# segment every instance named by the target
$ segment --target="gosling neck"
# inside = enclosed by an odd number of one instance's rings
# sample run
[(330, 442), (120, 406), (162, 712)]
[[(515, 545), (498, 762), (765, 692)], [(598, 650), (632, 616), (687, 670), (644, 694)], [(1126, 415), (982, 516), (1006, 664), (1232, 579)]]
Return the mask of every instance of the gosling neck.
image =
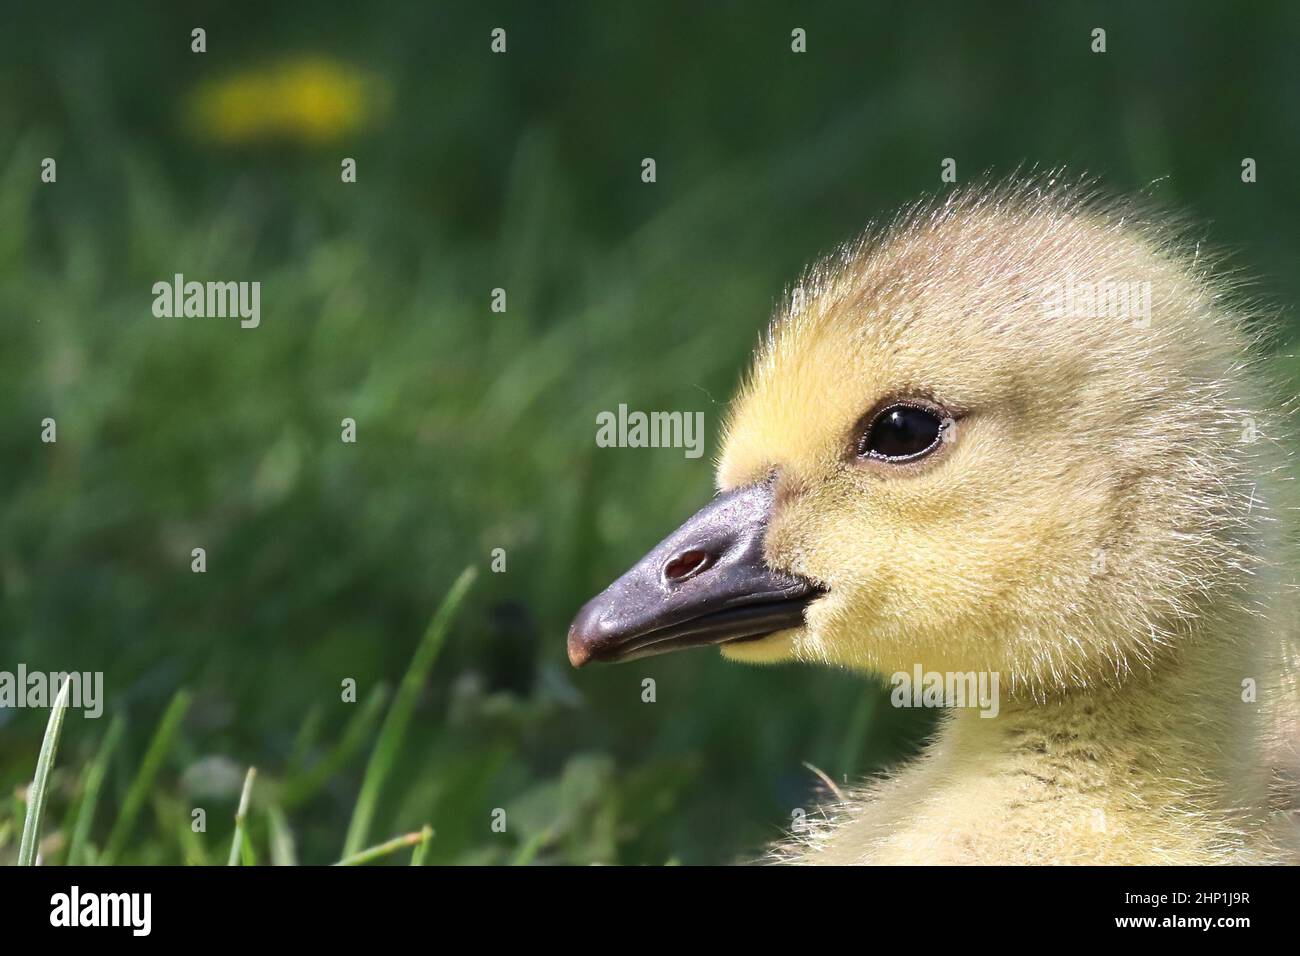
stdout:
[(1185, 804), (1202, 811), (1243, 804), (1243, 789), (1258, 798), (1266, 784), (1257, 747), (1261, 711), (1251, 689), (1267, 684), (1266, 663), (1252, 630), (1260, 627), (1257, 621), (1237, 620), (1187, 636), (1174, 651), (1118, 681), (1064, 691), (1038, 701), (1025, 695), (1003, 700), (997, 717), (989, 719), (972, 710), (956, 710), (944, 736), (954, 752), (993, 754), (1022, 772), (1036, 764), (1044, 768), (1043, 776), (1081, 789), (1100, 786), (1115, 794), (1131, 793), (1159, 807), (1161, 801)]

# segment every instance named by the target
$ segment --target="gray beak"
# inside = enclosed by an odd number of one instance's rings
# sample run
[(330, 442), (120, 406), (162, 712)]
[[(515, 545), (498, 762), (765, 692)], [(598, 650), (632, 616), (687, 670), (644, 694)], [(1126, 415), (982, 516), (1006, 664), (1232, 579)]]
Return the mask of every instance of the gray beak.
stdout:
[(804, 609), (823, 591), (805, 579), (767, 567), (763, 559), (763, 544), (774, 496), (770, 482), (723, 493), (695, 514), (611, 585), (581, 608), (568, 633), (568, 656), (575, 668), (592, 661), (625, 661), (685, 648), (752, 639), (803, 624)]

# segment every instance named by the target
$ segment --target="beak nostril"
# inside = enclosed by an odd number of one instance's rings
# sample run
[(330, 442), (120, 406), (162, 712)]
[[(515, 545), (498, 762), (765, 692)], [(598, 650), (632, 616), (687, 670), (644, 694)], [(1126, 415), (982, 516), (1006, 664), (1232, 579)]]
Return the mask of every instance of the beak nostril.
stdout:
[(711, 563), (711, 556), (703, 551), (692, 549), (682, 553), (668, 562), (664, 567), (663, 572), (665, 580), (671, 583), (681, 582), (705, 570)]

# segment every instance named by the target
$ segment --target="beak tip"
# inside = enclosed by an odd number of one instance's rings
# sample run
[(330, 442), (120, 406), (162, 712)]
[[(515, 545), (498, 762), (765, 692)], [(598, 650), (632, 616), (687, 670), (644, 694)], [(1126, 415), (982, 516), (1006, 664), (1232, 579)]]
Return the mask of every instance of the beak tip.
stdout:
[(575, 621), (569, 630), (567, 640), (567, 652), (569, 661), (572, 667), (576, 669), (584, 666), (591, 660), (592, 654), (590, 642), (586, 640), (578, 626), (579, 622)]
[(612, 641), (616, 643), (620, 629), (616, 621), (609, 619), (609, 590), (589, 600), (580, 608), (570, 626), (567, 638), (567, 651), (570, 664), (575, 668), (580, 668), (595, 660), (607, 660)]
[(590, 659), (590, 654), (588, 650), (570, 639), (568, 646), (568, 658), (571, 665), (574, 669), (582, 668)]

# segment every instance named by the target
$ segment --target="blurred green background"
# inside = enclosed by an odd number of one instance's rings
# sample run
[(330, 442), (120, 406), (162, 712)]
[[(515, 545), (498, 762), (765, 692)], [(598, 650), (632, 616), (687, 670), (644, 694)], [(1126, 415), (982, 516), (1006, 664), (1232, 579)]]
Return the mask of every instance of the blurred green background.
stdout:
[[(1300, 154), (1296, 4), (816, 4), (415, 3), (370, 9), (347, 3), (15, 4), (9, 0), (0, 42), (0, 668), (104, 670), (106, 717), (67, 719), (44, 855), (61, 862), (111, 719), (123, 720), (81, 858), (141, 863), (225, 861), (243, 769), (260, 768), (250, 834), (259, 859), (321, 863), (339, 858), (384, 700), (400, 680), (436, 605), (466, 565), (481, 570), (420, 693), (366, 835), (370, 843), (432, 824), (429, 862), (711, 863), (750, 858), (816, 798), (815, 766), (837, 781), (859, 778), (916, 747), (927, 718), (890, 709), (879, 687), (859, 677), (797, 668), (741, 668), (707, 650), (574, 674), (564, 658), (565, 628), (578, 606), (707, 499), (722, 410), (776, 301), (804, 263), (939, 182), (940, 160), (955, 157), (960, 181), (1034, 164), (1090, 171), (1115, 191), (1143, 190), (1190, 214), (1275, 303), (1296, 301)], [(595, 415), (619, 405), (706, 413), (706, 456), (595, 447)], [(154, 318), (151, 285), (180, 271), (188, 278), (262, 282), (262, 327), (241, 331), (236, 320)], [(46, 713), (0, 710), (0, 860), (12, 860)], [(1273, 346), (1284, 355), (1297, 326), (1289, 311)], [(340, 680), (355, 678), (361, 703), (340, 702)], [(358, 183), (340, 183), (341, 158), (357, 159)], [(190, 550), (207, 548), (207, 574), (190, 573)], [(488, 51), (492, 28), (507, 29), (507, 54)], [(191, 807), (208, 810), (207, 833), (190, 832)], [(1244, 156), (1258, 160), (1259, 183), (1241, 184)], [(657, 159), (658, 182), (640, 182), (641, 158)], [(189, 52), (194, 26), (207, 29), (207, 53)], [(57, 444), (39, 442), (44, 417), (57, 419)], [(57, 159), (57, 184), (39, 182), (45, 156)], [(792, 28), (807, 30), (808, 53), (790, 52)], [(340, 442), (342, 418), (357, 420), (357, 444)], [(1088, 49), (1095, 26), (1108, 30), (1104, 56)], [(507, 550), (506, 573), (488, 570), (492, 548)], [(488, 308), (495, 287), (507, 289), (508, 312)], [(656, 678), (657, 702), (641, 702), (642, 678)], [(174, 734), (161, 716), (181, 689)], [(493, 809), (507, 811), (506, 833), (492, 832)]]

